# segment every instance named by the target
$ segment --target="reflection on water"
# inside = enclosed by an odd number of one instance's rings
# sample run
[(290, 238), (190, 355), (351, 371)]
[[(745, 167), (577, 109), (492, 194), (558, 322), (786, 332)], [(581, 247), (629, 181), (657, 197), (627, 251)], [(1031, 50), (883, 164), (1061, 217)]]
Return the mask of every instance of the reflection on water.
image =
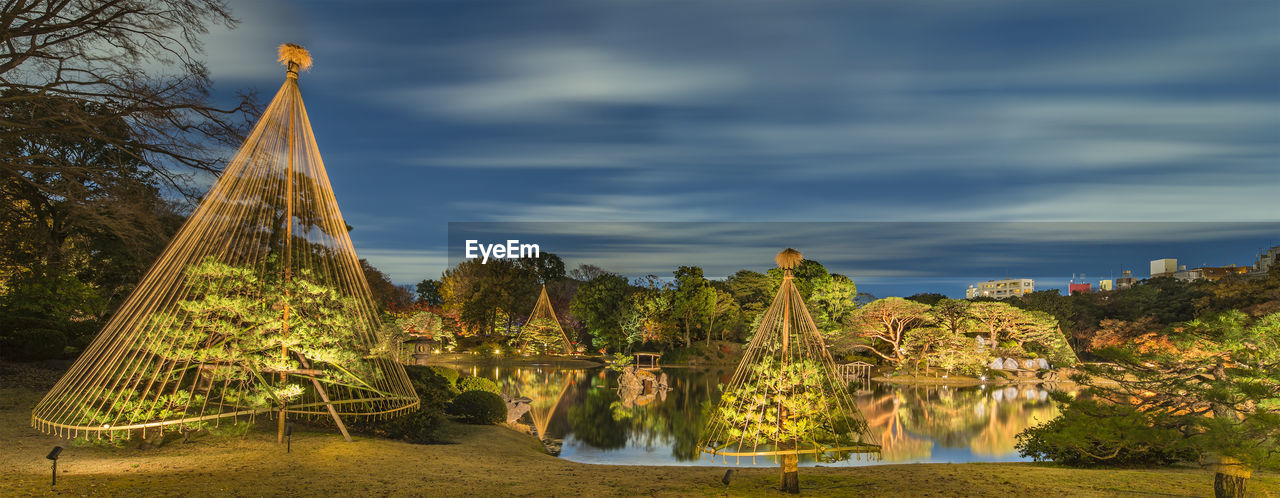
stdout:
[[(725, 369), (666, 368), (668, 389), (660, 396), (619, 395), (617, 373), (603, 369), (577, 370), (535, 366), (474, 368), (468, 373), (497, 380), (507, 393), (532, 398), (530, 413), (523, 418), (542, 438), (563, 439), (561, 458), (587, 463), (646, 465), (724, 465), (698, 453), (697, 441), (712, 407), (719, 397), (719, 384), (727, 382), (733, 371)], [(876, 384), (858, 390), (855, 400), (882, 450), (881, 463), (933, 462), (1023, 461), (1014, 448), (1015, 436), (1023, 430), (1056, 417), (1059, 412), (1042, 386), (976, 387), (899, 386)], [(771, 459), (760, 459), (729, 460), (727, 464), (776, 465)], [(877, 462), (857, 459), (825, 465), (865, 465)]]

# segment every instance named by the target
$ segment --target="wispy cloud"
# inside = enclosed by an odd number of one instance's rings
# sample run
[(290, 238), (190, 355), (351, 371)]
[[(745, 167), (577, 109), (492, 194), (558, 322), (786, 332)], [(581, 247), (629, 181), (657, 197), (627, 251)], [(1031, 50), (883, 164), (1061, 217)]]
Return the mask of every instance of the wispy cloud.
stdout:
[(626, 53), (557, 42), (552, 45), (530, 45), (508, 52), (490, 53), (493, 74), (488, 78), (386, 92), (384, 98), (425, 113), (443, 114), (456, 119), (498, 121), (528, 121), (551, 120), (583, 112), (583, 107), (595, 105), (649, 105), (685, 103), (734, 87), (741, 77), (729, 69), (705, 65), (687, 65), (640, 59)]
[[(236, 2), (243, 30), (209, 38), (210, 64), (216, 78), (275, 87), (281, 76), (272, 56), (275, 43), (299, 40), (311, 46), (319, 64), (305, 79), (304, 92), (337, 192), (359, 246), (435, 254), (449, 221), (686, 221), (691, 220), (892, 221), (1274, 221), (1280, 218), (1280, 176), (1280, 32), (1275, 29), (1280, 3), (1235, 3), (1230, 7), (1189, 0), (1148, 3), (834, 1), (653, 3), (552, 0), (544, 2), (423, 2), (376, 9), (362, 3)], [(858, 271), (912, 272), (918, 269), (892, 266), (894, 254), (961, 254), (962, 236), (944, 230), (912, 235), (935, 245), (888, 239), (859, 253)], [(847, 250), (816, 231), (799, 239), (830, 260)], [(396, 279), (410, 282), (438, 271), (401, 263)], [(768, 233), (737, 235), (759, 249), (776, 245)], [(1211, 237), (1163, 232), (1164, 240), (1193, 244)], [(672, 241), (649, 240), (650, 254), (626, 256), (642, 262)], [(991, 253), (1012, 265), (1027, 264), (1017, 253)], [(689, 241), (718, 238), (714, 233), (686, 233)], [(1102, 265), (1100, 255), (1065, 255)]]

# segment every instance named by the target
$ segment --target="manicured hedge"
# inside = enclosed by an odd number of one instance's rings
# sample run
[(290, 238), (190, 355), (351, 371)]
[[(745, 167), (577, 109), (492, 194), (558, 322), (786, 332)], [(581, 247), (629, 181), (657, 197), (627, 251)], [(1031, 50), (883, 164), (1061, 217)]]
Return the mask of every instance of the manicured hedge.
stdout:
[(463, 392), (476, 391), (483, 391), (501, 395), (501, 389), (495, 382), (489, 379), (481, 377), (466, 377), (459, 380), (457, 386), (459, 390)]
[(448, 414), (458, 417), (464, 422), (473, 424), (488, 425), (500, 423), (506, 420), (507, 410), (506, 403), (499, 395), (484, 391), (468, 391), (460, 394), (451, 402), (447, 409)]

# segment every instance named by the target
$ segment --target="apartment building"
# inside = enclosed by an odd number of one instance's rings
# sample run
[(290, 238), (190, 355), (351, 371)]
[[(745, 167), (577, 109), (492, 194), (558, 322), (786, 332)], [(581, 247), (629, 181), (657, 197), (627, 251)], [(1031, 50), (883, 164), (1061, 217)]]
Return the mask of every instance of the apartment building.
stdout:
[(1003, 299), (1029, 293), (1034, 292), (1035, 288), (1034, 279), (1005, 279), (1001, 280), (990, 280), (971, 285), (966, 291), (966, 298), (987, 297), (998, 299)]

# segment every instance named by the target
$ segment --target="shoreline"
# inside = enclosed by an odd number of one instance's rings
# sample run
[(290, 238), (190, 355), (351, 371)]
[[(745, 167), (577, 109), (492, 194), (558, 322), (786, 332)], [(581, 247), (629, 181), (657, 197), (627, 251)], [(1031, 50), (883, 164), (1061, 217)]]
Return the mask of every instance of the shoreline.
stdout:
[[(7, 450), (0, 453), (6, 495), (54, 494), (136, 496), (138, 488), (152, 495), (329, 495), (534, 496), (561, 495), (584, 496), (701, 496), (730, 494), (736, 496), (777, 496), (777, 467), (693, 466), (645, 466), (581, 463), (550, 456), (537, 438), (503, 426), (479, 426), (448, 423), (441, 433), (445, 443), (422, 445), (358, 435), (348, 444), (337, 432), (303, 426), (293, 434), (292, 453), (276, 443), (270, 419), (258, 419), (258, 427), (243, 436), (220, 437), (202, 436), (187, 444), (176, 441), (151, 449), (84, 446), (38, 432), (30, 427), (31, 409), (61, 370), (0, 366), (0, 442)], [(1074, 496), (1109, 496), (1119, 494), (1213, 495), (1213, 475), (1200, 469), (1079, 469), (1032, 463), (897, 464), (884, 462), (867, 467), (802, 467), (799, 475), (803, 492), (824, 496), (863, 494), (893, 496), (929, 494), (947, 496), (985, 496), (1029, 493)], [(1252, 495), (1280, 494), (1280, 476), (1259, 471), (1249, 483)], [(56, 488), (49, 487), (50, 469), (44, 455), (55, 445), (64, 447)], [(726, 469), (734, 469), (728, 486), (720, 483)]]

